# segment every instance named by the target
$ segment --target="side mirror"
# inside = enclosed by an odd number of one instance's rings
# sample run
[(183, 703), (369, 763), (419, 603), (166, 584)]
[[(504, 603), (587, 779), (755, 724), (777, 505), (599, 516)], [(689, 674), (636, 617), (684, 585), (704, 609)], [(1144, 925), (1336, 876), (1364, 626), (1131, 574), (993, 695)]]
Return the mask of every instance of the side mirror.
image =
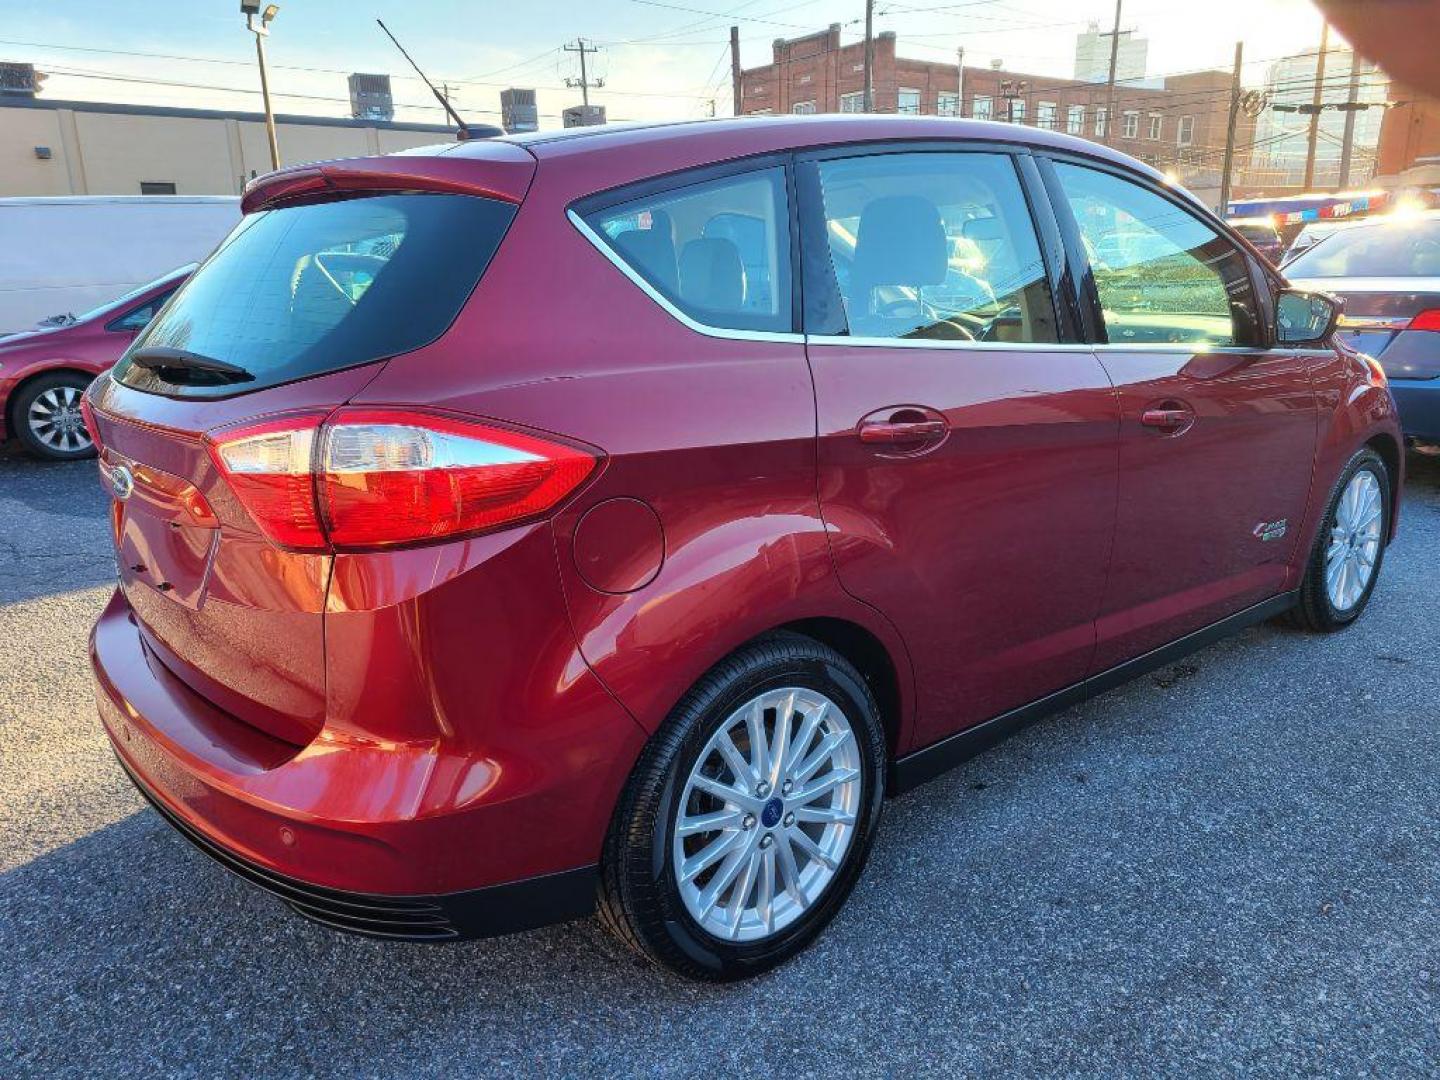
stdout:
[(1343, 308), (1343, 302), (1337, 297), (1285, 288), (1280, 292), (1276, 303), (1275, 314), (1277, 344), (1294, 345), (1318, 344), (1328, 338), (1333, 331)]

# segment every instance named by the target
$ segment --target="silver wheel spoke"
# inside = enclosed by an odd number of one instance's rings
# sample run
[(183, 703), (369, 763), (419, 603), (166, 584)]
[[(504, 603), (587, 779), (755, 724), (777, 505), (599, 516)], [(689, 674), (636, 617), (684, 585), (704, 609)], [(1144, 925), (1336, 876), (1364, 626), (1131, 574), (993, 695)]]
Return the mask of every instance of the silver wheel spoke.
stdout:
[(749, 858), (749, 852), (742, 849), (733, 851), (726, 856), (725, 860), (700, 893), (699, 906), (701, 917), (709, 914), (722, 894), (733, 882)]
[(743, 783), (753, 788), (758, 778), (747, 761), (736, 746), (728, 731), (722, 731), (718, 738), (717, 749), (731, 770), (737, 783)]
[(858, 778), (858, 769), (834, 769), (817, 780), (813, 781), (799, 792), (792, 794), (790, 802), (798, 807), (811, 802), (842, 784)]
[(767, 743), (764, 727), (764, 715), (763, 698), (757, 698), (752, 704), (746, 716), (746, 725), (750, 746), (750, 764), (754, 777), (764, 778), (769, 773)]
[(731, 833), (714, 841), (690, 859), (686, 861), (680, 869), (679, 875), (682, 884), (688, 883), (721, 858), (725, 856), (742, 843), (742, 833)]
[(848, 731), (831, 733), (824, 738), (811, 756), (791, 771), (790, 779), (797, 785), (802, 784), (812, 776), (850, 736)]
[(752, 796), (749, 792), (743, 791), (707, 776), (695, 776), (691, 782), (694, 787), (724, 801), (734, 804), (742, 808), (756, 812), (763, 807), (763, 802)]
[(795, 709), (797, 691), (791, 691), (776, 709), (774, 735), (769, 748), (769, 766), (767, 779), (773, 790), (780, 786), (790, 743), (790, 728)]
[(800, 874), (789, 836), (781, 836), (779, 843), (776, 845), (778, 866), (784, 889), (802, 909), (808, 906), (808, 899), (800, 885)]
[(688, 836), (702, 833), (728, 830), (740, 828), (743, 814), (738, 810), (727, 809), (697, 816), (683, 818), (677, 827), (677, 835)]
[(834, 871), (836, 864), (828, 853), (823, 849), (802, 830), (795, 829), (790, 832), (791, 842), (802, 851), (828, 868)]
[(794, 811), (797, 821), (830, 824), (840, 824), (845, 825), (852, 824), (855, 820), (855, 815), (847, 811), (830, 807), (820, 808), (808, 806), (799, 807)]

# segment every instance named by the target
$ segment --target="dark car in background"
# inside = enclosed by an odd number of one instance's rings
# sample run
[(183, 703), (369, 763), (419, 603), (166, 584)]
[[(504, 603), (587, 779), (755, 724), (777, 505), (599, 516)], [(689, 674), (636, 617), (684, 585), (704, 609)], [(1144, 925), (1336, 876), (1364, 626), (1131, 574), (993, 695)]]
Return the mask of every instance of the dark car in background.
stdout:
[(1240, 235), (1246, 239), (1273, 265), (1279, 265), (1285, 250), (1284, 240), (1280, 232), (1270, 217), (1230, 219), (1227, 223)]
[(14, 437), (31, 455), (50, 460), (73, 460), (94, 454), (92, 439), (83, 422), (80, 407), (82, 393), (95, 376), (111, 367), (174, 291), (195, 270), (195, 263), (179, 268), (112, 301), (81, 314), (62, 314), (50, 317), (33, 330), (0, 337), (0, 441)]
[(1352, 347), (1377, 359), (1389, 378), (1406, 436), (1420, 442), (1440, 443), (1440, 211), (1430, 210), (1355, 222), (1321, 240), (1285, 266), (1286, 275), (1299, 287), (1336, 294), (1346, 301), (1336, 336)]

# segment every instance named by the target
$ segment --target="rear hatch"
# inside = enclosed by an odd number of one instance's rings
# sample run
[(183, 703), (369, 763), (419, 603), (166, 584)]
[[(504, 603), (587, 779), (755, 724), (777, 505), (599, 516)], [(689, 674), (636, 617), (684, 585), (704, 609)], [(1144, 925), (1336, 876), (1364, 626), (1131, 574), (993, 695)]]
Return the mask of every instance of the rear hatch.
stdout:
[(255, 492), (218, 457), (215, 444), (229, 429), (262, 427), (276, 416), (329, 416), (368, 383), (390, 357), (424, 348), (445, 334), (497, 248), (533, 173), (533, 159), (517, 147), (498, 144), (457, 161), (443, 156), (376, 159), (273, 174), (246, 195), (244, 220), (141, 334), (109, 376), (99, 379), (87, 398), (102, 449), (101, 472), (114, 497), (112, 520), (119, 581), (153, 658), (220, 709), (298, 747), (313, 739), (324, 723), (326, 706), (324, 612), (333, 558), (324, 541), (296, 540), (284, 530), (284, 518), (312, 501), (308, 479), (276, 498)]
[(1379, 360), (1389, 378), (1430, 379), (1440, 377), (1440, 278), (1416, 278), (1351, 277), (1335, 278), (1297, 279), (1294, 287), (1330, 293), (1342, 298), (1346, 304), (1337, 329), (1337, 336), (1350, 346)]

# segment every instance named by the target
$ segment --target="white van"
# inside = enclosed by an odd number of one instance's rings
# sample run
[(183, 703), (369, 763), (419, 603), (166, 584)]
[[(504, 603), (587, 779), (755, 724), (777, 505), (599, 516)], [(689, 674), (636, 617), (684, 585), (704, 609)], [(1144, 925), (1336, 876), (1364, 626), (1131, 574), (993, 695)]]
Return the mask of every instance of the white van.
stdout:
[(43, 318), (92, 309), (182, 264), (201, 261), (240, 220), (239, 198), (231, 196), (160, 196), (0, 197), (0, 335), (32, 329)]

